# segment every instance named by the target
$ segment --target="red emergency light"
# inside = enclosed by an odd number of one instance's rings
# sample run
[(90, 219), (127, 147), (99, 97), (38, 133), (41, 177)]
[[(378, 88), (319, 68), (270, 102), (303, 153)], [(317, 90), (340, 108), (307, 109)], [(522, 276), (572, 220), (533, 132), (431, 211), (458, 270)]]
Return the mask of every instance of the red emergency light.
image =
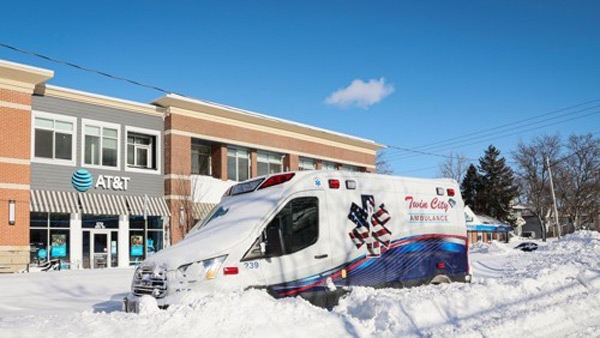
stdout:
[(224, 270), (224, 275), (235, 275), (239, 273), (239, 268), (237, 267), (225, 267)]
[(269, 177), (257, 190), (281, 184), (286, 182), (290, 180), (294, 177), (295, 173), (284, 173), (286, 174), (277, 175)]
[(329, 179), (329, 187), (332, 189), (339, 189), (340, 187), (340, 181), (336, 179)]

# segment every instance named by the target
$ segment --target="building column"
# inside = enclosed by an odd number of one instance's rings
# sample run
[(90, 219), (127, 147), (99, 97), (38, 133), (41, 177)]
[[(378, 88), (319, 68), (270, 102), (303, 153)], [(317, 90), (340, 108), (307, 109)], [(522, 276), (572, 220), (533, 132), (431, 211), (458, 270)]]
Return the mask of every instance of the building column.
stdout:
[[(182, 201), (191, 200), (193, 192), (191, 190), (191, 150), (192, 138), (188, 136), (173, 134), (168, 134), (165, 138), (166, 142), (165, 147), (165, 163), (165, 193), (168, 207), (173, 217), (170, 218), (170, 227), (169, 231), (171, 238), (171, 244), (175, 244), (183, 238), (185, 234), (183, 230), (179, 225), (179, 221), (177, 216), (182, 205)], [(171, 125), (172, 114), (167, 119), (168, 124)]]
[(284, 159), (284, 170), (287, 171), (298, 171), (299, 169), (299, 156), (296, 154), (287, 154)]
[[(13, 63), (0, 60), (0, 231), (0, 272), (16, 272), (27, 268), (30, 259), (29, 234), (29, 195), (31, 180), (30, 160), (31, 156), (31, 96), (34, 92), (35, 86), (44, 82), (53, 77), (53, 72), (48, 70)], [(14, 218), (11, 223), (9, 217)]]
[(250, 163), (251, 169), (250, 174), (251, 172), (251, 178), (257, 177), (258, 175), (257, 156), (257, 151), (256, 149), (252, 149), (251, 151), (250, 149)]
[(227, 144), (218, 144), (213, 147), (212, 157), (213, 177), (222, 179), (223, 181), (227, 181), (228, 177), (227, 176)]
[(70, 214), (70, 225), (69, 229), (70, 235), (70, 242), (69, 247), (70, 251), (69, 255), (70, 259), (71, 269), (78, 270), (82, 268), (82, 254), (83, 238), (81, 217), (81, 213)]
[(323, 166), (323, 164), (321, 160), (316, 160), (315, 162), (316, 166), (316, 170), (322, 170)]
[(128, 215), (119, 215), (118, 236), (118, 246), (117, 250), (118, 256), (118, 267), (120, 268), (129, 266), (129, 252), (130, 248), (129, 237), (129, 219)]

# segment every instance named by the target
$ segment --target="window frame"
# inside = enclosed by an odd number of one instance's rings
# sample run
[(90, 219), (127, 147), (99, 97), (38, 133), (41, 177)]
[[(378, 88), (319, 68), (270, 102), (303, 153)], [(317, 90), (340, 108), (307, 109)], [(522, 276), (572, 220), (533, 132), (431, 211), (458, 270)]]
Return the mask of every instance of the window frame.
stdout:
[(360, 167), (352, 165), (346, 164), (342, 164), (341, 171), (356, 172), (360, 172)]
[[(209, 145), (204, 144), (196, 143), (192, 140), (190, 153), (191, 161), (191, 175), (204, 176), (211, 176), (213, 175), (212, 162), (212, 147)], [(208, 173), (207, 175), (198, 173), (194, 173), (193, 166), (194, 147), (197, 147), (204, 148), (208, 149)]]
[[(102, 121), (87, 119), (82, 119), (81, 140), (81, 166), (87, 168), (94, 168), (119, 171), (121, 168), (121, 159), (122, 155), (121, 148), (121, 125)], [(86, 135), (87, 135), (85, 131), (86, 126), (100, 127), (101, 129), (99, 139), (100, 137), (100, 161), (102, 164), (103, 150), (103, 134), (104, 128), (113, 129), (117, 129), (117, 159), (116, 166), (108, 166), (101, 164), (98, 165), (85, 163)]]
[[(156, 174), (160, 175), (162, 172), (162, 147), (163, 145), (161, 139), (162, 134), (161, 130), (142, 128), (130, 126), (126, 125), (125, 128), (125, 136), (124, 167), (124, 171), (129, 172), (152, 174)], [(152, 168), (130, 167), (127, 159), (129, 154), (128, 139), (129, 133), (132, 133), (144, 135), (151, 137), (154, 137), (155, 146), (154, 147), (156, 153), (151, 155), (151, 159), (155, 159), (156, 163), (156, 168)]]
[[(338, 165), (334, 162), (326, 161), (322, 161), (322, 169), (325, 170), (338, 170)], [(325, 168), (329, 166), (329, 165), (333, 165), (333, 168)]]
[[(316, 170), (317, 168), (317, 161), (314, 159), (306, 157), (300, 157), (299, 160), (299, 170), (303, 171), (308, 170)], [(302, 165), (307, 163), (311, 163), (312, 164), (310, 168), (305, 167)]]
[[(252, 178), (251, 173), (252, 164), (251, 153), (249, 149), (242, 147), (227, 145), (227, 175), (228, 173), (227, 179), (232, 180), (238, 182), (243, 182), (239, 180), (240, 175), (239, 164), (239, 160), (241, 157), (238, 153), (239, 151), (246, 152), (247, 156), (248, 164), (248, 171), (247, 180)], [(236, 178), (232, 179), (229, 175), (229, 150), (235, 150), (236, 173)]]
[[(78, 142), (78, 125), (76, 117), (72, 116), (51, 113), (43, 111), (32, 110), (31, 119), (31, 135), (30, 156), (31, 162), (70, 166), (76, 166), (76, 158)], [(40, 127), (39, 129), (43, 130), (52, 131), (53, 135), (53, 158), (37, 157), (35, 155), (35, 147), (36, 129), (35, 122), (36, 118), (46, 119), (50, 119), (54, 121), (58, 121), (72, 123), (73, 128), (70, 134), (71, 136), (71, 160), (59, 159), (55, 158), (56, 148), (56, 133), (57, 131), (54, 126), (52, 129)], [(63, 133), (68, 134), (68, 132), (62, 131)]]
[[(286, 155), (281, 153), (259, 150), (257, 152), (257, 176), (266, 176), (284, 172), (286, 171), (284, 167), (284, 159)], [(260, 174), (258, 170), (258, 164), (263, 163), (267, 164), (267, 173), (263, 175)], [(281, 171), (276, 173), (270, 173), (270, 169), (271, 164), (281, 165)], [(266, 161), (261, 161), (260, 159), (261, 155), (266, 157)], [(278, 160), (277, 157), (281, 157)]]

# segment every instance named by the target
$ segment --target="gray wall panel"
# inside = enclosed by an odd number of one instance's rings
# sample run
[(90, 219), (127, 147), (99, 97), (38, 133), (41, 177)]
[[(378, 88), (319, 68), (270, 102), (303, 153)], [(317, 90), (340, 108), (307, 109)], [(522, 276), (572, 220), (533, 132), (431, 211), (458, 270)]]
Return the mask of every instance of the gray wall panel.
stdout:
[[(76, 166), (58, 165), (32, 162), (31, 169), (31, 188), (41, 190), (76, 191), (71, 184), (71, 176), (77, 170), (83, 168), (87, 170), (94, 176), (94, 180), (100, 175), (121, 176), (130, 178), (127, 191), (108, 190), (90, 188), (89, 192), (134, 195), (162, 196), (164, 192), (164, 182), (163, 178), (164, 166), (164, 148), (163, 117), (155, 116), (110, 108), (51, 97), (32, 96), (32, 110), (61, 115), (77, 117), (77, 139), (74, 143), (76, 147)], [(82, 119), (87, 119), (118, 124), (120, 125), (120, 170), (110, 170), (82, 167), (81, 151), (83, 146), (82, 139)], [(135, 127), (156, 130), (161, 132), (161, 144), (157, 145), (161, 148), (161, 170), (160, 174), (150, 173), (142, 173), (125, 171), (126, 161), (126, 137), (125, 126)]]

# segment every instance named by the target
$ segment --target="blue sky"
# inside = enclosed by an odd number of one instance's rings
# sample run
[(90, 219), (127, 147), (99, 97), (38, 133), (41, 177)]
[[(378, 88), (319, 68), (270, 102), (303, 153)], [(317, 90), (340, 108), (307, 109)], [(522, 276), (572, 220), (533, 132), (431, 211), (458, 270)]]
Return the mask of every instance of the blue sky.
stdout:
[[(220, 2), (178, 1), (78, 2), (14, 1), (2, 5), (4, 14), (0, 24), (0, 41), (195, 97), (227, 104), (374, 140), (379, 143), (412, 148), (500, 125), (600, 97), (600, 1), (423, 1), (419, 2), (379, 1), (258, 1)], [(0, 58), (56, 70), (52, 84), (144, 102), (148, 102), (161, 94), (0, 48)], [(455, 149), (468, 157), (477, 158), (491, 142), (507, 156), (520, 139), (527, 140), (534, 134), (559, 132), (563, 135), (600, 131), (600, 114), (535, 131)], [(374, 81), (394, 91), (376, 103), (341, 107), (325, 102), (335, 91), (350, 86), (353, 80)], [(391, 151), (389, 155), (396, 173), (424, 177), (437, 176), (440, 157), (418, 156), (405, 159)], [(446, 154), (450, 151), (434, 148), (430, 150)]]

